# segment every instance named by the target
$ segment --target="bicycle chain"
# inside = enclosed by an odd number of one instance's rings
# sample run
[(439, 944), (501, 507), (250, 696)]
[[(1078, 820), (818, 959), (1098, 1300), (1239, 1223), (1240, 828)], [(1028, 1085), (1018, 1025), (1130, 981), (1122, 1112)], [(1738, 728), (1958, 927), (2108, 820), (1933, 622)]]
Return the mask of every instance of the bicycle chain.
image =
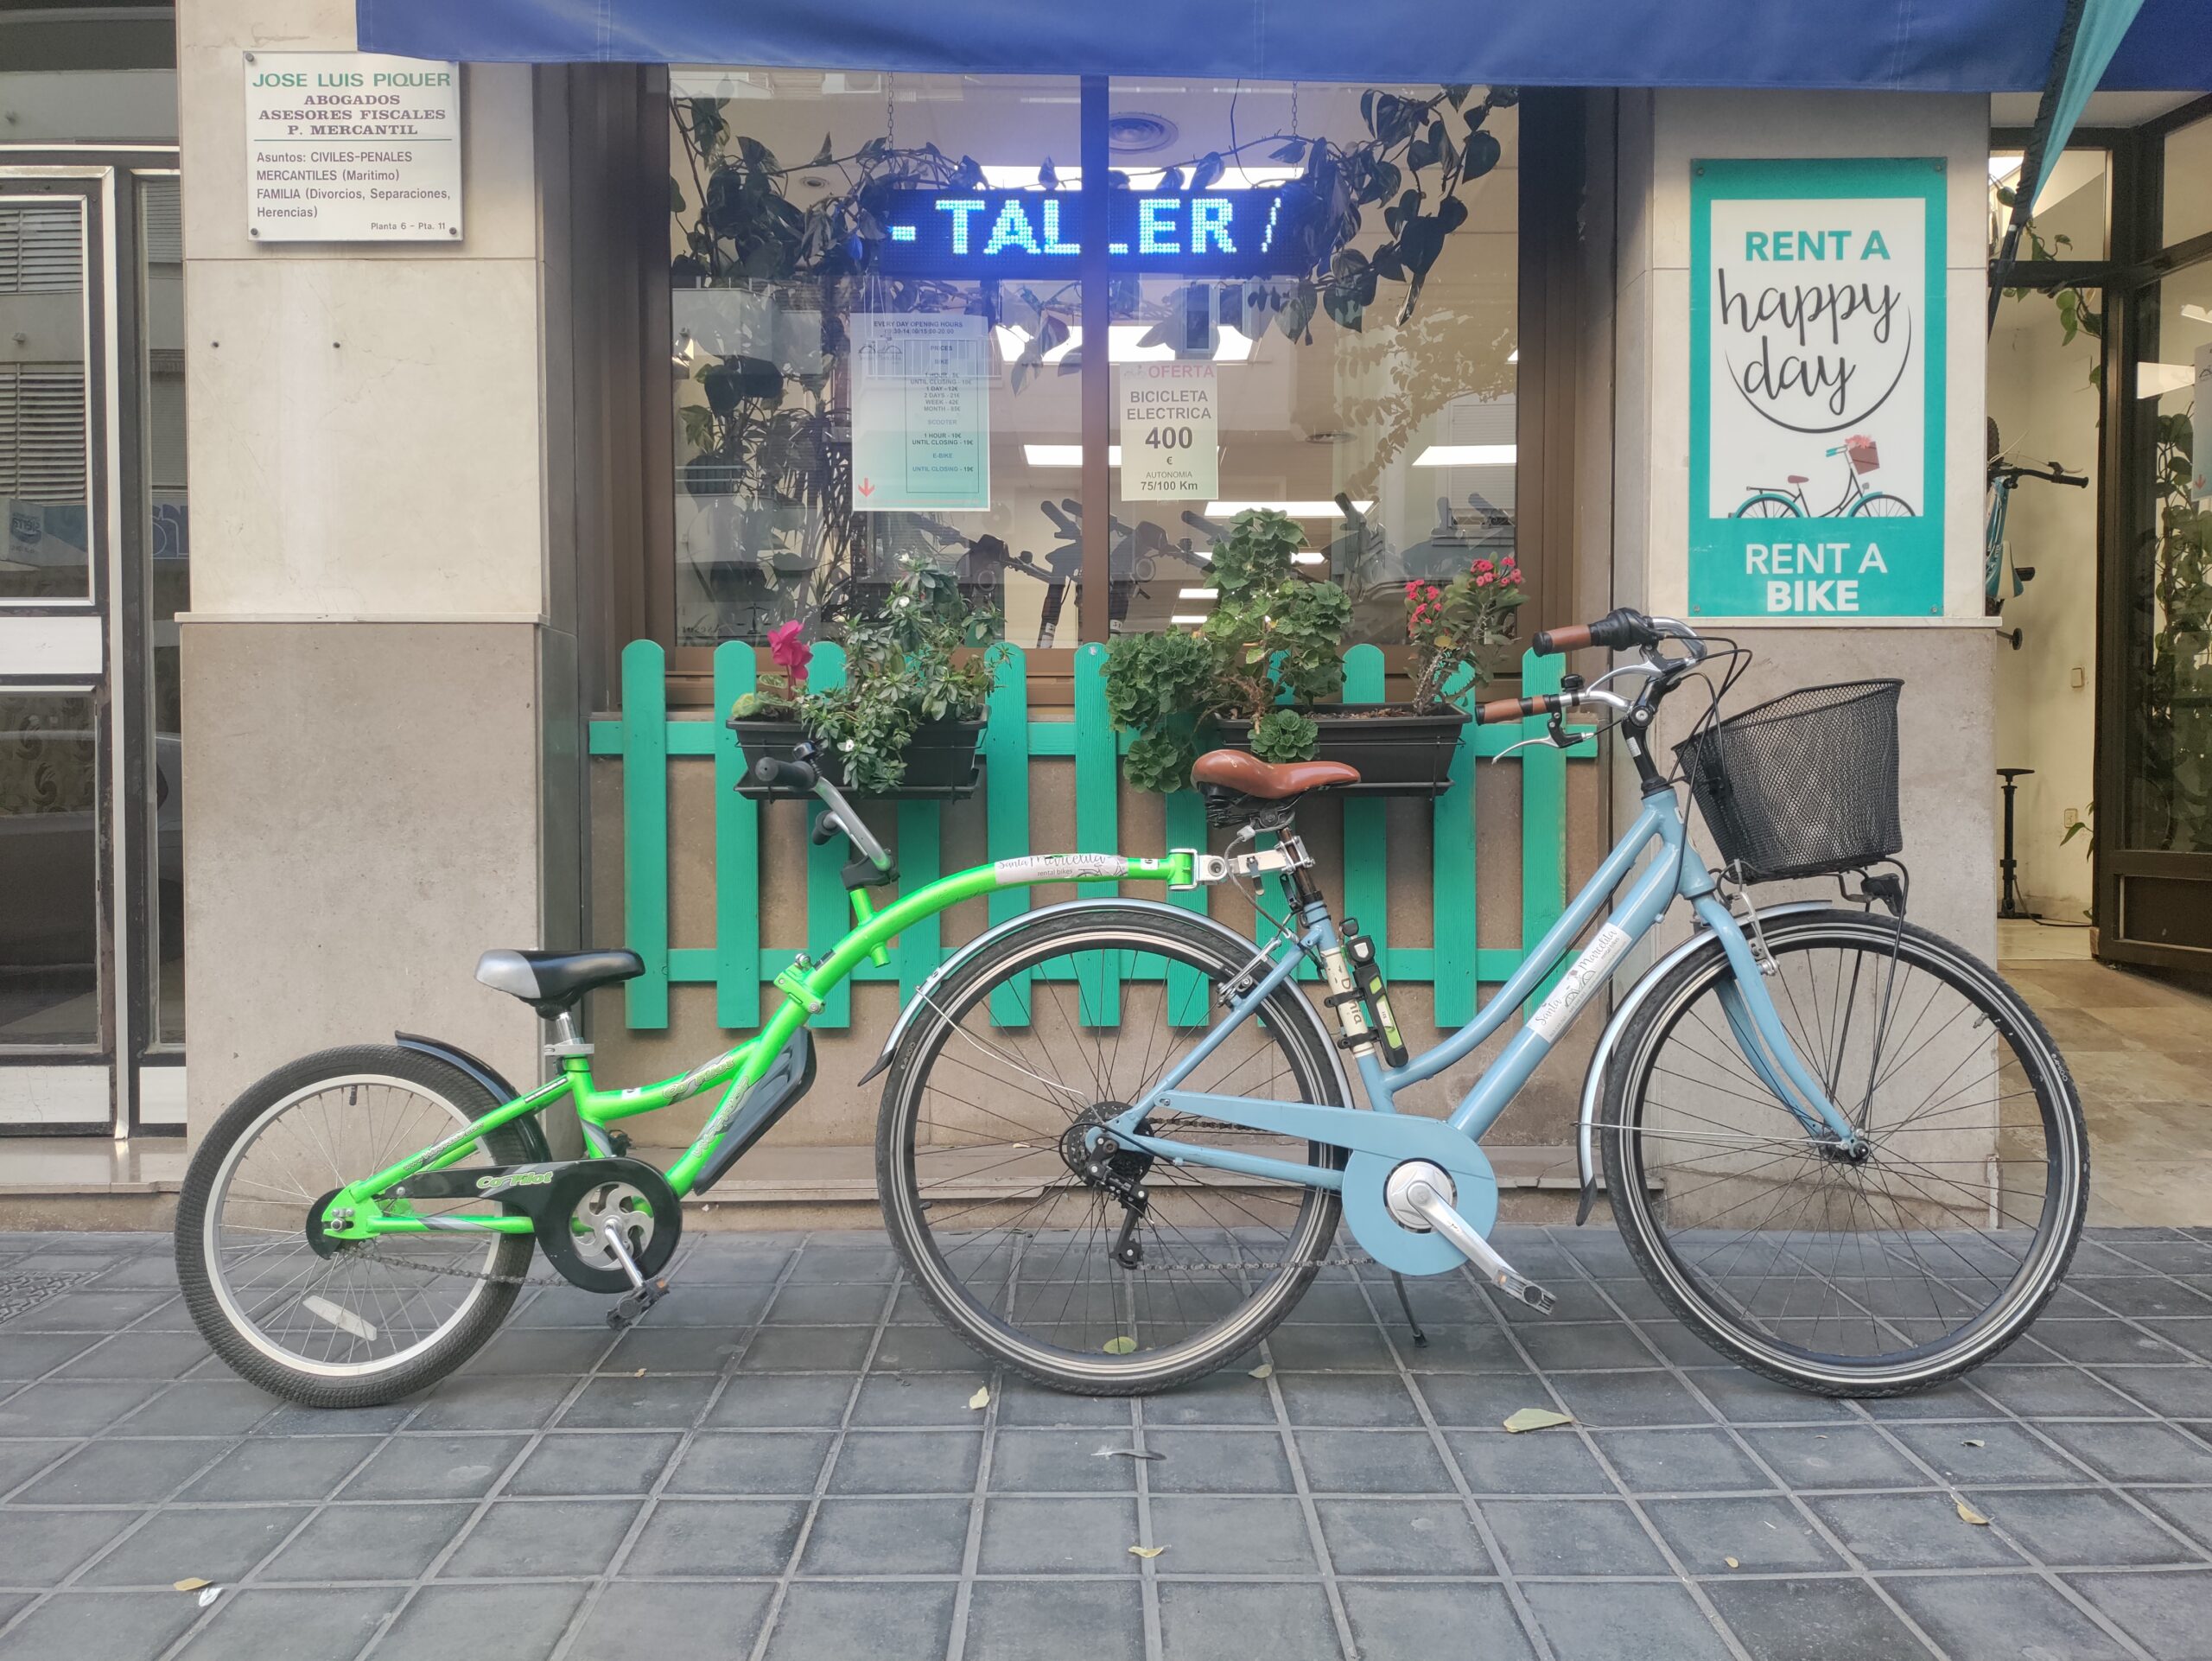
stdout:
[[(571, 1283), (558, 1275), (503, 1276), (458, 1267), (416, 1263), (385, 1256), (378, 1250), (378, 1241), (341, 1243), (337, 1255), (372, 1261), (402, 1270), (506, 1285), (550, 1287), (566, 1287)], [(1212, 1272), (1277, 1271), (1288, 1268), (1356, 1268), (1375, 1266), (1375, 1260), (1363, 1253), (1291, 1263), (1253, 1262), (1176, 1263), (1173, 1266), (1187, 1270)]]
[(560, 1275), (533, 1275), (505, 1276), (458, 1267), (417, 1263), (385, 1256), (377, 1249), (380, 1242), (371, 1240), (360, 1242), (340, 1242), (336, 1256), (361, 1258), (406, 1271), (472, 1280), (497, 1285), (562, 1287), (572, 1284)]

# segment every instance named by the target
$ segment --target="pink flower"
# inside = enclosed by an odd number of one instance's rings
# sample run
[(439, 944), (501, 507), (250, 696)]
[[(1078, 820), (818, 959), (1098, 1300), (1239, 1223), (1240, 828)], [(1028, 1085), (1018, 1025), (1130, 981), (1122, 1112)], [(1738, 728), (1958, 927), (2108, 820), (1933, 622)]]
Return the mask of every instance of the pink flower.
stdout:
[(1492, 567), (1492, 562), (1485, 558), (1478, 558), (1473, 562), (1472, 570), (1478, 573), (1491, 570)]
[(1486, 572), (1476, 576), (1474, 579), (1475, 586), (1481, 588), (1491, 586), (1496, 580), (1492, 575)]
[(767, 639), (771, 658), (794, 681), (806, 673), (810, 663), (811, 646), (800, 639), (804, 626), (798, 621), (793, 620), (770, 629)]
[(1421, 585), (1418, 578), (1407, 581), (1404, 592), (1409, 597), (1415, 595), (1418, 592)]

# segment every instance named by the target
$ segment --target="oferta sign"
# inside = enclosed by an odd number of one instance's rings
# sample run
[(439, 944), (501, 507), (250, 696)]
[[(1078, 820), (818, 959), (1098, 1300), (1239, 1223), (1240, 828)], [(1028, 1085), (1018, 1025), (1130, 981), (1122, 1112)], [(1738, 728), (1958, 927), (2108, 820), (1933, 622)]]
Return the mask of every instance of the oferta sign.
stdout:
[(1691, 406), (1688, 595), (1694, 616), (1808, 617), (1940, 615), (1943, 595), (1945, 169), (1940, 158), (1701, 162), (1692, 164)]
[[(886, 239), (878, 245), (878, 267), (887, 274), (954, 278), (1076, 277), (1084, 213), (1080, 190), (944, 190), (899, 188), (888, 191), (880, 215)], [(1145, 194), (1123, 189), (1109, 192), (1109, 260), (1118, 270), (1168, 272), (1193, 277), (1297, 275), (1304, 268), (1289, 231), (1297, 209), (1289, 188)]]

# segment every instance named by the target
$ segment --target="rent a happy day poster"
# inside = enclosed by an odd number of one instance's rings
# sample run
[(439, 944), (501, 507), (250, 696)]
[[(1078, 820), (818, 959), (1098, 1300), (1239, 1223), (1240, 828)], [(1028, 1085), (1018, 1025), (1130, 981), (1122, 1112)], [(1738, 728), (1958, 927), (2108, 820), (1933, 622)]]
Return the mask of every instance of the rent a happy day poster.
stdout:
[(1942, 600), (1944, 169), (1940, 159), (1704, 161), (1693, 164), (1689, 598), (1694, 616), (1807, 618), (1940, 614)]

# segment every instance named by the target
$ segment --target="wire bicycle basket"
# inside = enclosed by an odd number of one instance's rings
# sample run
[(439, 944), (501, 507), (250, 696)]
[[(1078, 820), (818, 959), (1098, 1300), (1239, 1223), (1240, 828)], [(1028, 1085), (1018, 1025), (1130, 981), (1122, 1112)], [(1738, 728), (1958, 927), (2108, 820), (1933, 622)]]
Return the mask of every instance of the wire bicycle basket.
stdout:
[(1898, 703), (1903, 682), (1887, 678), (1800, 689), (1694, 732), (1675, 750), (1722, 859), (1731, 872), (1745, 882), (1789, 879), (1856, 870), (1893, 856), (1903, 848), (1898, 814)]

